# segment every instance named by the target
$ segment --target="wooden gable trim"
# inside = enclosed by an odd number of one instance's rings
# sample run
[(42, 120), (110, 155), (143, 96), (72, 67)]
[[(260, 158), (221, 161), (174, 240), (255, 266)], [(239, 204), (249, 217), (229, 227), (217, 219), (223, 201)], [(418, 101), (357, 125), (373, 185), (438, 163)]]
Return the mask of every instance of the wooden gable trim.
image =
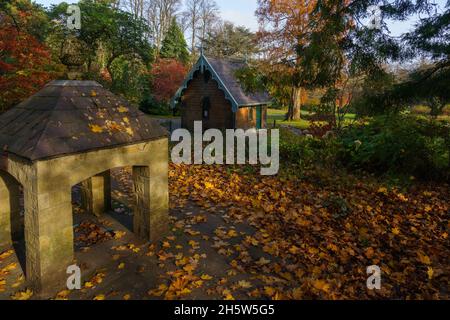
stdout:
[(232, 107), (232, 111), (235, 113), (238, 109), (240, 107), (234, 98), (217, 73), (211, 65), (206, 57), (202, 53), (198, 61), (191, 70), (181, 86), (177, 91), (175, 95), (172, 99), (170, 103), (171, 107), (174, 108), (177, 102), (181, 97), (183, 93), (187, 88), (190, 81), (193, 80), (196, 71), (202, 71), (203, 74), (208, 69), (211, 73), (212, 79), (216, 81), (218, 85), (219, 90), (223, 91), (225, 95), (226, 100), (230, 101)]
[(211, 65), (208, 60), (204, 55), (203, 57), (206, 62), (207, 69), (212, 73), (212, 79), (216, 80), (218, 84), (219, 89), (223, 91), (225, 94), (225, 99), (229, 100), (231, 103), (233, 112), (237, 112), (239, 106), (234, 98), (217, 73)]

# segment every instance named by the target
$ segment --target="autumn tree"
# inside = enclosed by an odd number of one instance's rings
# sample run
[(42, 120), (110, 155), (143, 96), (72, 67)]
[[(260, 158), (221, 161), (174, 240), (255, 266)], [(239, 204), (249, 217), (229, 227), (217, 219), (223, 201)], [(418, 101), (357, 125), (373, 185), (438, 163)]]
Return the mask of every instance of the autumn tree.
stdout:
[[(369, 88), (370, 99), (366, 103), (371, 105), (372, 110), (367, 110), (369, 114), (396, 113), (405, 108), (420, 93), (430, 96), (444, 97), (438, 88), (445, 88), (449, 70), (449, 30), (450, 4), (440, 8), (433, 1), (421, 0), (409, 0), (388, 2), (380, 0), (368, 1), (330, 0), (326, 1), (318, 1), (310, 16), (310, 29), (298, 51), (302, 58), (301, 63), (302, 75), (315, 87), (337, 87), (341, 81), (342, 72), (346, 67), (352, 78), (363, 77), (362, 88)], [(387, 65), (393, 62), (403, 63), (419, 57), (430, 59), (432, 66), (426, 70), (411, 73), (404, 81), (391, 83)], [(413, 30), (398, 36), (391, 36), (387, 21), (403, 21), (415, 15), (421, 15), (421, 21), (415, 25)], [(379, 24), (374, 28), (363, 21), (370, 16), (371, 6), (377, 6), (381, 14)], [(377, 88), (380, 90), (370, 90), (370, 88)], [(438, 80), (442, 85), (437, 85)]]
[[(40, 7), (27, 1), (13, 1), (7, 4), (2, 3), (0, 7), (0, 112), (3, 112), (34, 93), (40, 89), (43, 85), (56, 76), (56, 70), (54, 65), (51, 60), (50, 51), (45, 44), (40, 41), (37, 35), (39, 27), (44, 28), (48, 22), (44, 20), (45, 15)], [(42, 35), (46, 29), (41, 29)]]
[(22, 32), (11, 26), (2, 25), (0, 28), (0, 112), (4, 111), (36, 92), (46, 83), (51, 79), (51, 73), (48, 72), (48, 67), (51, 62), (49, 49), (32, 36)]
[(50, 26), (50, 22), (42, 6), (27, 0), (11, 0), (9, 1), (4, 1), (0, 2), (0, 14), (2, 18), (0, 18), (0, 23), (9, 23), (17, 29), (32, 36), (39, 41), (43, 42), (48, 34)]
[(154, 63), (150, 72), (152, 94), (158, 102), (162, 102), (168, 104), (175, 93), (182, 83), (187, 72), (186, 67), (180, 62), (174, 59), (161, 59)]
[(276, 78), (281, 75), (290, 77), (288, 83), (291, 89), (291, 101), (287, 117), (290, 120), (299, 120), (302, 101), (302, 93), (306, 84), (306, 80), (302, 76), (302, 67), (301, 63), (303, 58), (298, 49), (303, 45), (306, 38), (305, 36), (310, 26), (309, 21), (311, 13), (315, 7), (316, 1), (296, 0), (259, 0), (257, 14), (260, 26), (260, 31), (258, 37), (262, 51), (265, 52), (264, 63), (260, 66), (264, 68), (266, 73)]
[(162, 43), (162, 47), (160, 53), (161, 58), (170, 59), (175, 59), (180, 61), (185, 64), (189, 61), (189, 53), (187, 49), (187, 45), (183, 34), (175, 18), (173, 18), (172, 23)]

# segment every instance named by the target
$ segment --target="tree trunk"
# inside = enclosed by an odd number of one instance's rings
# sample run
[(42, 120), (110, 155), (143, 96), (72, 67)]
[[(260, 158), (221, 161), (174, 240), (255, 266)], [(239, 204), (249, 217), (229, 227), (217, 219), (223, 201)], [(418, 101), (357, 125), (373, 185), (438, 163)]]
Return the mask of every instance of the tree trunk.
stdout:
[(284, 120), (287, 121), (292, 121), (292, 104), (289, 104), (288, 108), (288, 112), (286, 113), (285, 118)]
[(114, 78), (112, 70), (112, 65), (113, 61), (117, 58), (115, 57), (110, 57), (112, 58), (108, 59), (106, 66), (106, 68), (108, 71), (111, 78), (111, 85), (114, 86)]
[(292, 121), (293, 115), (293, 95), (294, 89), (292, 89), (291, 92), (291, 97), (288, 108), (288, 111), (285, 117), (285, 121)]
[(295, 87), (293, 88), (292, 101), (292, 120), (296, 121), (301, 119), (301, 115), (302, 93), (302, 88), (300, 87)]

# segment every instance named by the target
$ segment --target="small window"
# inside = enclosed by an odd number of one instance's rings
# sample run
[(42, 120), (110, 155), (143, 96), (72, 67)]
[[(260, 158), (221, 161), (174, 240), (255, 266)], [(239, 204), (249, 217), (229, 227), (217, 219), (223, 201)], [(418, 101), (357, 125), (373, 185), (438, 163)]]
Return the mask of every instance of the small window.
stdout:
[(207, 83), (208, 83), (211, 78), (211, 74), (209, 70), (205, 70), (203, 74), (204, 78), (204, 82)]
[(204, 97), (202, 101), (202, 118), (205, 119), (209, 119), (209, 114), (211, 105), (210, 102), (210, 98), (208, 97)]

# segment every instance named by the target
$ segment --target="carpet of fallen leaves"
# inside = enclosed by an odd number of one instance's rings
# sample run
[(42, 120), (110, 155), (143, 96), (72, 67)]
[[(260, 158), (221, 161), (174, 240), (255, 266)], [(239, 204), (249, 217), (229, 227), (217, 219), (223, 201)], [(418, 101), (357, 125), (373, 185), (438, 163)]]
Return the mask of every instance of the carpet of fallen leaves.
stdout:
[(75, 227), (74, 231), (75, 235), (74, 239), (76, 247), (88, 247), (96, 244), (100, 242), (109, 240), (113, 235), (112, 233), (105, 230), (99, 225), (88, 221), (83, 221), (80, 225)]
[[(317, 181), (297, 178), (264, 177), (250, 171), (220, 166), (199, 166), (171, 165), (170, 176), (171, 208), (182, 207), (191, 202), (211, 212), (224, 209), (228, 218), (235, 223), (250, 224), (257, 232), (247, 235), (238, 233), (232, 228), (217, 228), (214, 246), (219, 253), (229, 257), (230, 268), (236, 272), (250, 274), (263, 282), (256, 288), (246, 281), (236, 284), (242, 289), (248, 288), (248, 296), (254, 298), (291, 299), (450, 299), (450, 257), (450, 191), (448, 185), (423, 185), (417, 182), (406, 191), (388, 187), (369, 178), (363, 179), (349, 175), (330, 174), (328, 178)], [(378, 291), (367, 290), (367, 266), (378, 265), (382, 271), (382, 289)], [(189, 281), (193, 286), (203, 278), (187, 279), (175, 274), (174, 285), (182, 290)], [(255, 260), (249, 254), (253, 247), (261, 249), (268, 255)], [(177, 291), (161, 285), (159, 295)], [(239, 244), (230, 245), (227, 239), (237, 238), (241, 239)], [(194, 240), (191, 245), (198, 245)], [(223, 294), (226, 299), (228, 291)], [(165, 298), (173, 298), (171, 294)]]
[[(248, 167), (171, 165), (169, 174), (170, 196), (171, 233), (159, 242), (150, 245), (134, 236), (120, 221), (132, 221), (132, 208), (134, 203), (131, 167), (113, 171), (113, 210), (107, 215), (95, 217), (84, 212), (77, 201), (80, 191), (74, 187), (75, 245), (81, 268), (88, 271), (82, 281), (82, 289), (73, 291), (62, 288), (51, 299), (105, 300), (110, 299), (314, 299), (450, 299), (450, 253), (450, 190), (447, 184), (429, 184), (413, 181), (409, 187), (402, 189), (386, 185), (374, 178), (340, 172), (312, 172), (299, 178), (282, 170), (279, 176), (267, 177), (261, 176), (256, 168)], [(19, 300), (40, 299), (28, 286), (12, 248), (0, 253), (0, 297)], [(367, 266), (378, 265), (382, 270), (381, 289), (372, 291), (367, 288)]]

